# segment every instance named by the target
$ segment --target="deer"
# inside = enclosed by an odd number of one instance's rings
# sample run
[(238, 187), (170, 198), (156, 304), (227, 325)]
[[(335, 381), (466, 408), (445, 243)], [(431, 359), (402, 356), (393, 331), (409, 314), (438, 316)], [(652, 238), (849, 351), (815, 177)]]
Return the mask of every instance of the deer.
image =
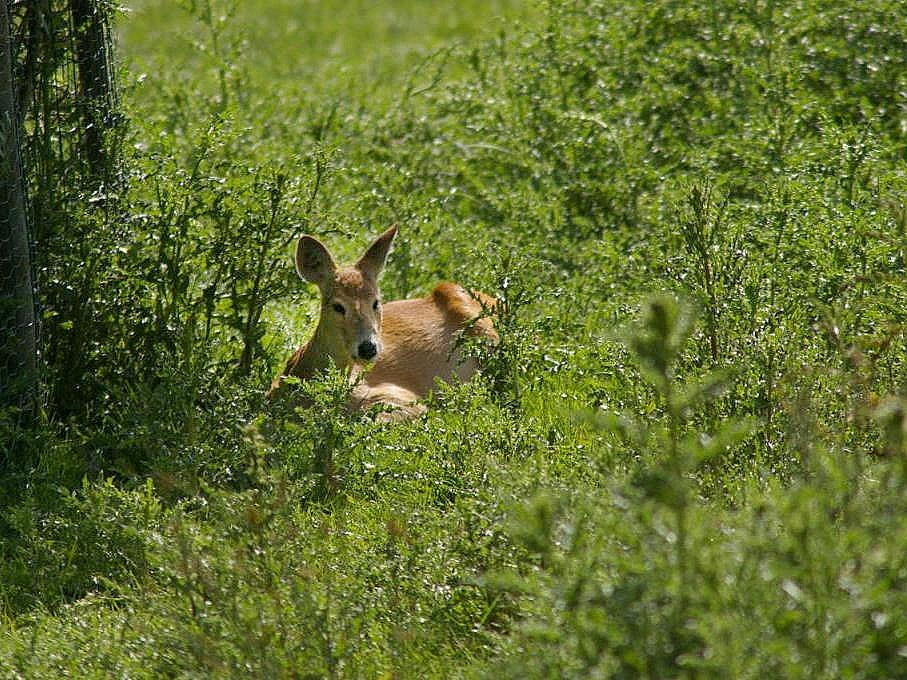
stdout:
[(352, 387), (348, 408), (353, 411), (382, 405), (378, 419), (385, 422), (411, 419), (428, 411), (422, 400), (436, 387), (437, 379), (449, 383), (468, 380), (479, 371), (478, 360), (462, 352), (462, 339), (471, 337), (495, 346), (500, 341), (492, 321), (495, 299), (481, 292), (470, 292), (461, 285), (446, 281), (438, 283), (426, 297), (382, 302), (378, 282), (398, 230), (392, 227), (375, 239), (360, 258), (352, 265), (339, 266), (325, 245), (314, 236), (305, 234), (298, 239), (295, 252), (295, 267), (300, 279), (317, 285), (321, 300), (320, 317), (312, 337), (290, 357), (283, 372), (274, 379), (266, 396), (272, 400), (284, 393), (288, 376), (308, 381), (332, 364), (348, 374)]

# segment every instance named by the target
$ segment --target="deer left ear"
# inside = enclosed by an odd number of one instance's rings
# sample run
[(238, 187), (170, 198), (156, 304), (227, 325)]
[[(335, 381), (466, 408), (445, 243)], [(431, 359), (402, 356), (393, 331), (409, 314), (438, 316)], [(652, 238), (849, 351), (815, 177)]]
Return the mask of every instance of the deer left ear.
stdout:
[(397, 228), (395, 225), (376, 238), (356, 264), (356, 267), (368, 278), (376, 280), (385, 266), (386, 260), (391, 248), (392, 243), (397, 233)]
[(327, 248), (314, 236), (303, 235), (297, 243), (295, 258), (297, 272), (301, 278), (316, 284), (323, 289), (332, 278), (337, 267)]

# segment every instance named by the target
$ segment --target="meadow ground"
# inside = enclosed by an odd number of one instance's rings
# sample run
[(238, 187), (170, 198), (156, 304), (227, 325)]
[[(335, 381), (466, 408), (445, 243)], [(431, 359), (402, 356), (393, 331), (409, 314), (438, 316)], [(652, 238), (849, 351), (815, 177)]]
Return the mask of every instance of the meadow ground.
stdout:
[[(8, 464), (0, 496), (0, 674), (7, 677), (692, 678), (891, 678), (907, 676), (907, 406), (905, 400), (907, 17), (898, 2), (736, 2), (553, 0), (545, 2), (146, 2), (134, 2), (119, 20), (120, 87), (129, 130), (117, 142), (124, 174), (116, 210), (99, 214), (77, 195), (60, 210), (92, 237), (44, 274), (50, 287), (60, 273), (91, 314), (47, 314), (50, 417), (37, 431), (14, 431), (20, 458)], [(386, 427), (342, 409), (349, 386), (335, 371), (303, 387), (310, 408), (265, 405), (262, 391), (315, 322), (317, 296), (291, 270), (292, 242), (302, 232), (314, 233), (347, 258), (392, 223), (402, 230), (381, 283), (385, 299), (422, 294), (438, 279), (453, 279), (499, 297), (500, 347), (479, 351), (486, 370), (467, 385), (439, 386), (426, 417)]]

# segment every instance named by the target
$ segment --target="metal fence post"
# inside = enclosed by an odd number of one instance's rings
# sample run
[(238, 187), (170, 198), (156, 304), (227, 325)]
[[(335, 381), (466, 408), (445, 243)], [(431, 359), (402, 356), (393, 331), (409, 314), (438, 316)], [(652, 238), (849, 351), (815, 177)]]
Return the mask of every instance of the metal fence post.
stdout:
[(6, 0), (0, 0), (0, 204), (0, 311), (0, 409), (11, 408), (22, 413), (30, 413), (36, 405), (38, 379), (37, 366), (37, 333), (28, 226), (26, 216), (19, 138), (19, 120), (12, 66), (10, 17)]

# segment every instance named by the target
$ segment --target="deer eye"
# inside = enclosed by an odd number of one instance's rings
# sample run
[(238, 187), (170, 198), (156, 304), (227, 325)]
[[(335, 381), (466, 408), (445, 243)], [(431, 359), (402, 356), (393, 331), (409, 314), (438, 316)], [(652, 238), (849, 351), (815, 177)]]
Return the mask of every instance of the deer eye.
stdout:
[(332, 306), (333, 310), (339, 314), (344, 315), (346, 311), (344, 306), (342, 304), (338, 303), (334, 303)]
[(376, 299), (373, 303), (372, 307), (374, 311), (377, 311), (379, 308), (379, 301)]

